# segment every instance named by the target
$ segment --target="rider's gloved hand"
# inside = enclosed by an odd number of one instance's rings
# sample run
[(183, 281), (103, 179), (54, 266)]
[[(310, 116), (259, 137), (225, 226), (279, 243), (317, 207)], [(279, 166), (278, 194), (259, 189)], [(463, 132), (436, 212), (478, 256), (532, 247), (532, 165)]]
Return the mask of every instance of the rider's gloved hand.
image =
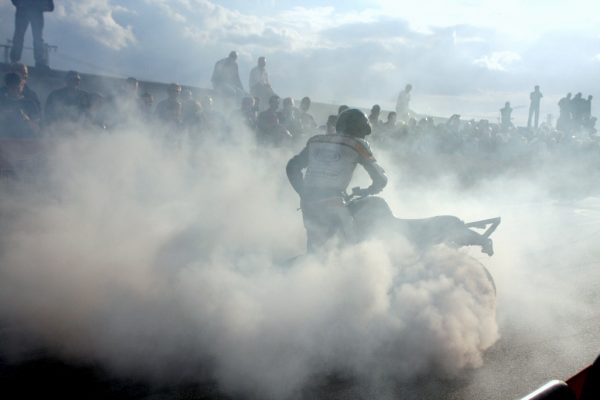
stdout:
[(352, 189), (352, 193), (354, 196), (361, 197), (365, 197), (371, 194), (371, 191), (367, 188), (362, 188), (356, 187)]

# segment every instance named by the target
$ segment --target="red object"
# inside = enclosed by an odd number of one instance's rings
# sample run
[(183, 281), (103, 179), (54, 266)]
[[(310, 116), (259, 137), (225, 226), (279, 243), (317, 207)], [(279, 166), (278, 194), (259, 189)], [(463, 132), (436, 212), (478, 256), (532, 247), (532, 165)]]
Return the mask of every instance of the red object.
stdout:
[(566, 382), (569, 387), (575, 394), (577, 399), (580, 399), (582, 392), (584, 384), (588, 375), (589, 370), (591, 369), (591, 365), (590, 365), (567, 380)]

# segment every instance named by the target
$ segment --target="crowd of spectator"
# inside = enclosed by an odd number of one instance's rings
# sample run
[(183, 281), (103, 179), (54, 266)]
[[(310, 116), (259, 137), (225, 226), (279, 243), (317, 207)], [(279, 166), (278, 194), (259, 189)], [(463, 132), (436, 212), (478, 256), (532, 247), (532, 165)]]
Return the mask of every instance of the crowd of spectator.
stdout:
[[(258, 145), (273, 146), (300, 146), (310, 137), (316, 134), (334, 134), (337, 116), (349, 107), (343, 105), (325, 121), (316, 121), (311, 112), (311, 98), (303, 97), (298, 106), (292, 97), (281, 98), (273, 91), (266, 68), (266, 57), (259, 57), (249, 76), (249, 92), (245, 91), (239, 77), (236, 52), (232, 51), (229, 56), (217, 62), (212, 77), (213, 91), (196, 98), (193, 91), (176, 83), (168, 84), (163, 98), (156, 105), (154, 96), (140, 87), (140, 83), (134, 78), (126, 79), (119, 90), (102, 94), (83, 90), (81, 75), (74, 71), (67, 72), (64, 78), (64, 87), (52, 91), (43, 104), (34, 91), (27, 85), (28, 75), (27, 66), (13, 63), (11, 71), (4, 76), (5, 86), (0, 89), (0, 136), (12, 138), (41, 137), (59, 124), (63, 134), (71, 129), (92, 129), (108, 132), (131, 121), (150, 123), (154, 128), (161, 127), (170, 141), (177, 143), (186, 140), (199, 144), (203, 137), (215, 137), (220, 140), (234, 141), (243, 133), (253, 135)], [(456, 164), (457, 157), (477, 161), (480, 165), (489, 165), (492, 159), (496, 168), (511, 169), (529, 159), (532, 151), (581, 148), (592, 149), (599, 147), (595, 126), (596, 118), (591, 116), (591, 95), (586, 99), (578, 92), (573, 98), (570, 93), (558, 102), (560, 114), (555, 127), (546, 121), (538, 126), (539, 103), (542, 96), (538, 86), (532, 91), (528, 127), (516, 127), (512, 122), (512, 109), (508, 101), (500, 111), (500, 123), (493, 123), (486, 120), (462, 120), (458, 114), (444, 120), (416, 116), (409, 108), (411, 85), (407, 85), (398, 98), (397, 110), (384, 114), (377, 103), (371, 108), (368, 117), (374, 131), (368, 140), (375, 146), (381, 146), (406, 161), (414, 160), (415, 168), (422, 172), (428, 170), (418, 163), (426, 155)]]
[[(396, 112), (389, 112), (387, 121), (372, 121), (374, 128), (369, 140), (378, 150), (378, 155), (387, 152), (393, 162), (402, 168), (403, 174), (412, 180), (421, 178), (427, 180), (450, 174), (458, 178), (460, 183), (469, 186), (499, 176), (530, 176), (558, 169), (568, 170), (568, 179), (556, 179), (557, 183), (580, 184), (582, 176), (587, 176), (600, 168), (600, 139), (594, 126), (595, 118), (590, 118), (590, 124), (570, 124), (566, 127), (557, 128), (548, 121), (541, 123), (538, 129), (514, 126), (503, 121), (496, 123), (485, 120), (463, 120), (458, 114), (441, 121), (429, 117), (411, 118), (406, 122), (396, 123)], [(569, 190), (564, 186), (556, 190)]]
[(591, 104), (593, 97), (592, 95), (588, 95), (585, 99), (580, 91), (572, 98), (572, 93), (569, 93), (558, 102), (559, 110), (559, 116), (556, 129), (568, 132), (584, 130), (595, 133), (596, 118), (591, 116)]
[[(266, 109), (261, 109), (261, 96), (253, 96), (243, 91), (235, 66), (234, 73), (222, 71), (236, 65), (233, 57), (218, 61), (213, 75), (214, 91), (196, 98), (192, 89), (173, 83), (166, 86), (165, 97), (156, 103), (154, 96), (147, 91), (141, 91), (139, 82), (134, 78), (127, 78), (118, 90), (104, 94), (83, 90), (81, 75), (75, 71), (68, 71), (64, 77), (64, 86), (51, 92), (43, 104), (35, 92), (27, 85), (28, 69), (24, 64), (13, 64), (11, 70), (4, 78), (5, 85), (0, 90), (0, 137), (31, 138), (39, 137), (59, 126), (62, 134), (82, 128), (110, 131), (128, 122), (150, 122), (155, 126), (162, 126), (169, 137), (175, 141), (186, 138), (197, 141), (203, 136), (211, 136), (223, 139), (235, 138), (235, 130), (243, 127), (254, 134), (257, 141), (262, 144), (280, 145), (306, 139), (319, 131), (317, 124), (310, 112), (311, 102), (309, 97), (302, 98), (299, 108), (291, 97), (281, 98), (273, 93), (264, 70), (266, 58), (260, 57), (250, 76), (253, 91), (263, 95), (269, 94)], [(238, 90), (228, 90), (232, 80)]]

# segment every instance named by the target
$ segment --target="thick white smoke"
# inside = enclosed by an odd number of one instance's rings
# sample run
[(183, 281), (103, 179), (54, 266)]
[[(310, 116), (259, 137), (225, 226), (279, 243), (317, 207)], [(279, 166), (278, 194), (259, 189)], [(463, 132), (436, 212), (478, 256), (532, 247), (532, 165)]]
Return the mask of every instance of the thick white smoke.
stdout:
[(330, 374), (345, 374), (374, 387), (431, 373), (450, 377), (482, 364), (482, 354), (498, 339), (494, 289), (481, 264), (463, 252), (439, 246), (420, 254), (400, 236), (330, 251), (326, 256), (302, 257), (291, 263), (285, 261), (304, 252), (305, 241), (297, 197), (287, 182), (284, 169), (291, 151), (259, 148), (243, 136), (235, 146), (208, 138), (199, 145), (166, 146), (164, 138), (142, 126), (114, 132), (91, 132), (48, 140), (47, 163), (42, 176), (4, 184), (0, 207), (2, 222), (0, 262), (0, 321), (22, 339), (66, 359), (96, 362), (124, 376), (138, 376), (158, 383), (172, 379), (216, 379), (222, 392), (277, 399), (294, 397), (306, 387)]
[(600, 224), (600, 202), (597, 194), (598, 168), (598, 143), (583, 140), (579, 142), (561, 142), (553, 146), (538, 142), (502, 146), (496, 151), (486, 153), (477, 148), (463, 148), (461, 152), (436, 152), (434, 145), (417, 149), (406, 141), (375, 148), (383, 164), (390, 167), (394, 190), (383, 193), (396, 213), (407, 219), (439, 214), (456, 215), (467, 221), (497, 216), (502, 216), (502, 223), (493, 236), (496, 253), (492, 258), (482, 260), (492, 273), (497, 286), (497, 320), (501, 338), (491, 350), (485, 353), (484, 366), (472, 375), (473, 380), (457, 389), (446, 386), (441, 390), (450, 391), (446, 398), (519, 398), (551, 379), (566, 379), (594, 360), (600, 343), (598, 338), (599, 280), (597, 237)]

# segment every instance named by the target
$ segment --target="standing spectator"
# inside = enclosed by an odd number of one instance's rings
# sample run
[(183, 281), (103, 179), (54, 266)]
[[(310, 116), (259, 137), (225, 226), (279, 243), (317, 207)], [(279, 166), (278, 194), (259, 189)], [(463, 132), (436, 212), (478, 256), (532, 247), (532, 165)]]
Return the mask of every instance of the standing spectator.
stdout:
[(508, 131), (512, 126), (512, 113), (513, 109), (511, 107), (510, 102), (506, 102), (504, 108), (500, 109), (501, 121), (500, 125), (502, 130), (504, 131)]
[(221, 94), (227, 97), (235, 97), (243, 95), (245, 93), (240, 79), (237, 61), (237, 52), (231, 51), (227, 58), (219, 60), (215, 65), (211, 79), (214, 89)]
[(65, 87), (52, 91), (46, 100), (45, 113), (46, 121), (50, 124), (55, 122), (64, 121), (69, 121), (74, 122), (78, 121), (83, 117), (89, 116), (90, 102), (90, 98), (89, 93), (80, 88), (81, 76), (75, 71), (70, 71), (66, 73), (65, 82)]
[(407, 84), (404, 90), (399, 93), (397, 100), (396, 109), (397, 117), (401, 121), (405, 122), (408, 120), (410, 111), (409, 110), (409, 105), (411, 97), (410, 93), (412, 89), (412, 85)]
[(571, 107), (572, 124), (572, 128), (577, 129), (581, 127), (583, 116), (585, 106), (584, 105), (585, 99), (583, 99), (581, 92), (578, 92), (573, 98), (570, 103)]
[(260, 98), (262, 104), (267, 104), (270, 97), (275, 94), (272, 89), (269, 80), (268, 72), (266, 70), (266, 59), (263, 55), (257, 59), (257, 65), (251, 70), (249, 78), (249, 89), (252, 96)]
[(582, 118), (584, 122), (584, 123), (590, 120), (591, 116), (591, 104), (593, 97), (592, 95), (588, 95), (587, 99), (582, 100)]
[(10, 54), (10, 58), (13, 63), (19, 62), (21, 58), (23, 47), (24, 37), (29, 24), (31, 24), (31, 28), (33, 39), (34, 56), (36, 67), (48, 69), (48, 62), (46, 52), (44, 48), (43, 33), (44, 20), (43, 13), (54, 11), (54, 5), (53, 0), (11, 0), (16, 9), (15, 18), (15, 26), (12, 44), (12, 48)]
[(570, 129), (572, 116), (572, 93), (568, 93), (565, 97), (561, 98), (558, 103), (559, 109), (559, 117), (557, 121), (557, 130), (561, 131), (566, 132)]
[(532, 125), (532, 116), (534, 119), (534, 128), (537, 129), (539, 125), (540, 102), (543, 95), (540, 91), (539, 85), (536, 85), (533, 92), (530, 93), (530, 103), (528, 121), (527, 126), (529, 130)]

